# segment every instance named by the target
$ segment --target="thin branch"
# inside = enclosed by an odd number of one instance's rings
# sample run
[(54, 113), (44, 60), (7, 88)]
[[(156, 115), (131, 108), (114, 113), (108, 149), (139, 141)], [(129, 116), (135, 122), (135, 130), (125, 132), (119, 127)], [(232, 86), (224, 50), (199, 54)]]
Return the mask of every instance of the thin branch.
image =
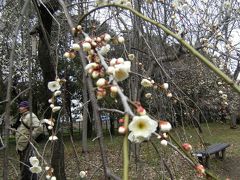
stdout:
[(173, 32), (163, 25), (145, 16), (139, 12), (130, 7), (120, 4), (116, 3), (112, 3), (106, 5), (100, 6), (90, 11), (82, 16), (79, 21), (78, 24), (82, 24), (81, 23), (85, 18), (86, 17), (95, 11), (107, 7), (117, 7), (128, 10), (137, 16), (150, 23), (158, 27), (163, 30), (166, 34), (171, 36), (177, 40), (186, 48), (196, 57), (202, 62), (206, 65), (216, 74), (220, 77), (236, 91), (240, 94), (240, 86), (239, 86), (230, 78), (223, 72), (212, 63), (205, 57), (200, 53), (193, 47), (188, 43), (181, 37), (177, 34)]

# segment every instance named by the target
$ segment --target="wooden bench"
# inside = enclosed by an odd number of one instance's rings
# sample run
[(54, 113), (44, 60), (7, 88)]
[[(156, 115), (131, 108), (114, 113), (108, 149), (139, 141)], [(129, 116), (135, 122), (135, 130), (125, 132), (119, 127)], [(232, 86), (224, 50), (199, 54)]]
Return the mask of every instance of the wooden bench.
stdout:
[[(230, 146), (230, 144), (224, 143), (218, 143), (211, 145), (202, 150), (196, 151), (193, 155), (197, 156), (200, 162), (200, 163), (209, 168), (209, 160), (211, 155), (214, 154), (217, 159), (223, 160), (225, 157), (225, 152), (226, 148)], [(221, 151), (221, 156), (220, 154)]]

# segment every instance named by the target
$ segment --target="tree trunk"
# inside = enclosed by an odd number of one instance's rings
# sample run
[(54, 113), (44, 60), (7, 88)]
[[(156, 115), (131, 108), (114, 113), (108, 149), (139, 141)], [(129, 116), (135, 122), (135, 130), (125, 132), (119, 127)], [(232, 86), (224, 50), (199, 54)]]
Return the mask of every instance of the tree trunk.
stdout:
[[(52, 17), (47, 10), (43, 5), (39, 6), (37, 4), (36, 0), (33, 1), (33, 2), (37, 12), (41, 28), (37, 28), (39, 35), (38, 54), (38, 58), (43, 75), (44, 81), (45, 92), (45, 96), (44, 102), (47, 108), (49, 106), (48, 101), (48, 100), (51, 96), (51, 94), (47, 87), (48, 82), (56, 79), (55, 63), (52, 55), (51, 54), (50, 48), (51, 34), (51, 30), (53, 21)], [(53, 164), (51, 164), (54, 169), (54, 174), (58, 180), (66, 180), (65, 169), (64, 164), (64, 148), (62, 140), (62, 131), (60, 130), (58, 131), (61, 125), (61, 122), (58, 122), (59, 126), (54, 130), (58, 132), (58, 134), (57, 135), (59, 139), (55, 143), (53, 147), (53, 152), (51, 162)], [(52, 2), (51, 0), (51, 4), (48, 5), (48, 3), (45, 4), (50, 12), (53, 13), (58, 9), (59, 3), (58, 5), (57, 1)], [(47, 111), (46, 115), (45, 113), (45, 118), (49, 118), (50, 116), (51, 111)]]

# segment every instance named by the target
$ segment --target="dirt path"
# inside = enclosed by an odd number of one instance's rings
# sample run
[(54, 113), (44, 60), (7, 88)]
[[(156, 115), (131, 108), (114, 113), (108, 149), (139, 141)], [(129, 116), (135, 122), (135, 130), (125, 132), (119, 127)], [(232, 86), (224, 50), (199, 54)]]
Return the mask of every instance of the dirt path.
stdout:
[(226, 158), (226, 159), (220, 163), (220, 167), (218, 167), (218, 169), (216, 173), (219, 175), (220, 175), (221, 179), (230, 178), (230, 180), (240, 180), (240, 157), (236, 157), (231, 156), (227, 157)]

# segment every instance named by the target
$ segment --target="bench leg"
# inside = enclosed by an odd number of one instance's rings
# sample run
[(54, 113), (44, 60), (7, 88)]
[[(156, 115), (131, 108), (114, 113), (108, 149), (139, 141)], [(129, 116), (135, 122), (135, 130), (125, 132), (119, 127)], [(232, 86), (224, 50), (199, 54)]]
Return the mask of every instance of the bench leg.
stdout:
[(221, 159), (219, 152), (216, 152), (215, 155), (216, 159)]
[(206, 156), (205, 159), (205, 166), (208, 168), (210, 168), (210, 163), (209, 162), (210, 156)]
[(224, 160), (226, 155), (225, 154), (225, 149), (222, 150), (222, 155), (221, 159)]

